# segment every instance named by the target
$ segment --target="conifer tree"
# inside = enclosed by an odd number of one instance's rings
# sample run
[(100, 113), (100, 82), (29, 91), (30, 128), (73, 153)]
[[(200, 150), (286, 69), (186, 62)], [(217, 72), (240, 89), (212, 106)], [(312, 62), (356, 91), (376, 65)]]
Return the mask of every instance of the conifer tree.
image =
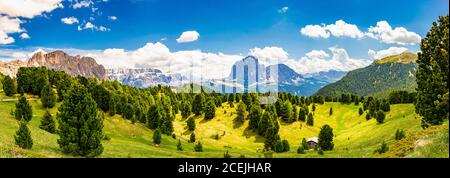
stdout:
[(196, 137), (194, 132), (192, 132), (190, 136), (190, 138), (189, 142), (194, 143), (196, 141)]
[(50, 86), (50, 84), (48, 83), (42, 88), (41, 95), (41, 101), (44, 107), (47, 108), (53, 108), (55, 106), (56, 100), (56, 94)]
[(239, 103), (236, 110), (237, 114), (236, 121), (240, 122), (238, 123), (243, 123), (245, 119), (246, 111), (246, 106), (243, 102), (239, 102)]
[(319, 131), (318, 144), (320, 149), (324, 151), (328, 151), (333, 149), (334, 147), (333, 139), (334, 135), (333, 134), (333, 130), (330, 126), (326, 124), (327, 125), (322, 126), (320, 132)]
[(157, 105), (151, 105), (148, 112), (147, 119), (147, 124), (150, 129), (154, 129), (158, 128), (160, 124), (162, 119), (161, 110)]
[(360, 107), (358, 111), (360, 117), (364, 112), (363, 109)]
[(103, 135), (102, 131), (103, 127), (103, 117), (97, 110), (97, 105), (85, 87), (77, 83), (75, 83), (65, 96), (62, 104), (58, 109), (57, 119), (59, 122), (59, 134), (60, 138), (57, 141), (60, 147), (64, 153), (68, 153), (75, 154), (87, 157), (94, 157), (100, 155), (103, 151), (103, 147), (101, 141)]
[(204, 118), (205, 120), (209, 120), (215, 117), (215, 112), (216, 108), (215, 101), (214, 103), (213, 98), (210, 98), (210, 99), (206, 104), (204, 107)]
[(24, 149), (31, 149), (33, 145), (33, 141), (31, 135), (31, 133), (27, 126), (27, 122), (26, 122), (23, 120), (21, 120), (19, 124), (20, 124), (15, 136), (15, 144)]
[(191, 114), (191, 107), (189, 102), (187, 101), (183, 101), (181, 105), (182, 105), (181, 108), (181, 113), (183, 119), (184, 117), (184, 119), (189, 117)]
[(161, 133), (159, 129), (156, 129), (153, 134), (153, 138), (152, 136), (153, 140), (153, 143), (156, 144), (160, 144), (161, 142)]
[(43, 120), (42, 118), (41, 123), (39, 127), (40, 128), (47, 131), (47, 132), (51, 133), (55, 133), (56, 131), (56, 127), (55, 122), (52, 116), (48, 110), (47, 110), (45, 114), (44, 115)]
[(198, 142), (197, 143), (194, 148), (195, 152), (203, 152), (203, 147), (200, 141)]
[(310, 126), (313, 126), (314, 124), (314, 119), (312, 113), (309, 113), (308, 115), (306, 124)]
[(193, 117), (189, 117), (187, 121), (186, 120), (187, 124), (188, 130), (193, 131), (195, 130), (196, 126), (195, 121)]
[(253, 104), (250, 109), (250, 111), (248, 116), (249, 120), (249, 125), (250, 129), (257, 129), (262, 116), (262, 110), (260, 106), (258, 105)]
[(183, 151), (183, 149), (182, 144), (180, 139), (178, 139), (177, 146), (177, 150), (179, 151)]
[(449, 105), (448, 101), (449, 97), (448, 79), (449, 71), (449, 58), (448, 54), (449, 46), (449, 15), (439, 17), (438, 21), (432, 23), (432, 26), (426, 37), (422, 39), (420, 47), (422, 51), (418, 53), (418, 69), (416, 73), (417, 90), (417, 100), (415, 104), (416, 112), (422, 116), (422, 127), (427, 127), (430, 125), (438, 125), (443, 123), (445, 119), (449, 119)]
[(380, 110), (376, 112), (376, 119), (379, 124), (383, 123), (385, 118), (385, 115), (383, 111), (381, 110)]
[(334, 108), (330, 107), (329, 115), (331, 116), (333, 113), (333, 109)]
[(200, 93), (196, 95), (192, 104), (192, 112), (196, 115), (201, 115), (204, 109), (204, 104), (205, 100), (203, 94), (204, 93)]
[(3, 90), (6, 96), (14, 96), (12, 95), (16, 94), (16, 85), (14, 81), (11, 77), (7, 75), (8, 76), (5, 76), (2, 82), (2, 84)]
[(21, 96), (15, 106), (16, 106), (15, 108), (14, 115), (15, 113), (15, 118), (20, 121), (22, 119), (27, 122), (29, 122), (32, 118), (32, 109), (31, 105), (30, 105), (25, 97), (26, 96)]
[(262, 116), (260, 121), (258, 125), (258, 131), (259, 135), (264, 136), (266, 132), (266, 131), (270, 126), (271, 121), (272, 119), (272, 115), (267, 111), (265, 111)]
[(307, 114), (307, 110), (305, 106), (302, 106), (300, 109), (299, 116), (299, 120), (304, 122), (305, 121), (306, 121)]

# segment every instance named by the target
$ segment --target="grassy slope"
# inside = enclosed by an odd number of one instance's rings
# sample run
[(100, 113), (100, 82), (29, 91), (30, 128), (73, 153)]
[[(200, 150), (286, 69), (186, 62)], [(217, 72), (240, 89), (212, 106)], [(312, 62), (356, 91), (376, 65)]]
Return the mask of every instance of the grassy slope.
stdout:
[[(379, 157), (384, 156), (372, 153), (384, 139), (390, 145), (394, 143), (393, 137), (397, 128), (402, 128), (409, 132), (415, 132), (420, 130), (420, 119), (414, 112), (413, 106), (409, 104), (393, 105), (384, 124), (377, 124), (374, 120), (366, 121), (364, 115), (360, 117), (357, 113), (359, 106), (352, 105), (342, 105), (338, 103), (326, 103), (322, 105), (318, 105), (315, 114), (315, 124), (312, 128), (300, 122), (288, 123), (281, 123), (280, 135), (282, 139), (288, 139), (292, 150), (286, 153), (275, 154), (275, 157)], [(107, 116), (104, 122), (104, 132), (111, 137), (111, 141), (102, 141), (105, 149), (101, 157), (223, 157), (223, 153), (227, 150), (235, 157), (243, 154), (247, 157), (263, 157), (262, 153), (256, 151), (262, 148), (264, 139), (247, 129), (248, 121), (241, 125), (236, 125), (233, 120), (236, 116), (235, 109), (225, 105), (216, 109), (216, 118), (205, 122), (201, 116), (196, 118), (197, 126), (195, 132), (198, 140), (202, 141), (204, 148), (204, 152), (200, 153), (193, 152), (193, 144), (187, 143), (190, 132), (185, 130), (186, 124), (178, 114), (174, 124), (175, 132), (178, 138), (181, 138), (185, 151), (176, 151), (177, 140), (167, 136), (163, 136), (161, 147), (151, 145), (152, 131), (141, 124), (133, 124), (117, 115), (113, 117)], [(24, 150), (15, 146), (13, 137), (18, 127), (17, 121), (9, 114), (14, 107), (15, 101), (0, 101), (0, 157), (73, 157), (60, 152), (56, 141), (58, 136), (46, 132), (38, 128), (40, 121), (45, 111), (42, 107), (39, 100), (30, 101), (33, 107), (33, 118), (29, 126), (35, 144), (31, 150)], [(303, 155), (297, 155), (296, 150), (302, 138), (317, 137), (320, 127), (325, 124), (329, 124), (334, 130), (335, 136), (335, 149), (321, 156), (312, 150)], [(211, 138), (216, 134), (225, 135), (218, 140)], [(333, 107), (333, 115), (329, 116), (329, 107)], [(50, 112), (54, 115), (58, 109), (54, 108)]]

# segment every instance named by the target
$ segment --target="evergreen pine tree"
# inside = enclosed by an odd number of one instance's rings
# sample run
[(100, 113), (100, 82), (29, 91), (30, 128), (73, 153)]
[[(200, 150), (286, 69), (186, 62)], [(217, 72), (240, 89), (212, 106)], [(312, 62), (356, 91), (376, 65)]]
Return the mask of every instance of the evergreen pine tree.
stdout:
[(314, 119), (312, 113), (309, 113), (308, 115), (306, 124), (310, 126), (313, 126), (314, 124)]
[(334, 137), (333, 133), (333, 129), (328, 125), (323, 125), (319, 133), (318, 142), (319, 148), (322, 150), (326, 151), (331, 150), (334, 148), (333, 137)]
[(445, 119), (449, 119), (449, 106), (448, 102), (449, 96), (448, 80), (449, 72), (449, 58), (448, 54), (449, 46), (449, 15), (439, 17), (438, 22), (433, 22), (432, 26), (426, 37), (422, 39), (420, 47), (422, 51), (418, 53), (418, 69), (416, 73), (417, 90), (417, 100), (415, 104), (416, 112), (422, 116), (422, 127), (427, 127), (430, 125), (438, 125), (443, 123)]
[(243, 123), (245, 120), (246, 110), (246, 106), (243, 102), (239, 102), (239, 103), (236, 110), (237, 114), (236, 121), (240, 123)]
[(250, 109), (250, 112), (248, 116), (249, 120), (249, 125), (250, 129), (257, 129), (262, 116), (262, 110), (260, 106), (258, 105), (253, 104)]
[(16, 119), (20, 121), (22, 119), (24, 119), (24, 121), (29, 122), (32, 118), (32, 109), (31, 105), (30, 105), (25, 97), (26, 96), (21, 96), (15, 106), (16, 106), (16, 108), (14, 112), (15, 116)]
[(161, 142), (161, 131), (158, 129), (156, 129), (153, 134), (153, 135), (152, 139), (153, 137), (153, 143), (156, 144), (160, 144)]
[(8, 76), (5, 76), (2, 82), (2, 84), (3, 90), (6, 96), (14, 96), (12, 95), (16, 94), (16, 85), (14, 81), (11, 77), (7, 75)]
[(177, 146), (177, 150), (179, 151), (183, 151), (183, 149), (182, 144), (180, 139), (178, 139)]
[(204, 118), (205, 120), (209, 120), (215, 117), (215, 114), (216, 106), (214, 101), (213, 98), (210, 98), (210, 99), (206, 104), (204, 108)]
[(190, 136), (190, 138), (189, 142), (194, 143), (196, 141), (196, 137), (194, 132), (192, 132)]
[(52, 116), (48, 110), (47, 110), (44, 115), (43, 120), (42, 118), (41, 123), (39, 127), (40, 128), (47, 131), (47, 132), (51, 133), (55, 133), (56, 131), (55, 121), (54, 120)]
[(188, 130), (193, 131), (194, 131), (196, 126), (195, 121), (196, 120), (192, 117), (189, 117), (187, 121), (186, 120), (187, 124)]
[(19, 130), (17, 130), (15, 137), (15, 144), (24, 149), (31, 149), (33, 145), (33, 141), (31, 135), (31, 133), (27, 126), (27, 122), (26, 122), (23, 120), (21, 120), (19, 124)]
[(204, 94), (200, 93), (196, 95), (192, 104), (192, 112), (196, 115), (201, 115), (204, 109), (204, 104), (205, 100), (203, 95)]
[(60, 147), (64, 153), (70, 153), (88, 157), (94, 157), (100, 155), (103, 151), (101, 140), (103, 136), (102, 130), (103, 126), (103, 119), (101, 114), (97, 112), (97, 105), (85, 87), (79, 84), (75, 83), (65, 96), (62, 104), (58, 109), (59, 113), (57, 114), (60, 138), (57, 141)]
[(360, 107), (358, 111), (360, 117), (364, 112), (363, 109)]
[(307, 114), (307, 110), (305, 106), (302, 106), (300, 109), (299, 116), (299, 120), (304, 122), (305, 121), (306, 121)]
[(182, 103), (181, 110), (182, 119), (183, 117), (184, 119), (189, 117), (191, 114), (191, 107), (189, 102), (187, 101), (183, 101)]
[(158, 128), (161, 122), (161, 118), (162, 118), (160, 109), (161, 108), (156, 105), (151, 105), (148, 112), (147, 119), (147, 124), (150, 129), (154, 129)]
[(265, 111), (262, 116), (260, 121), (258, 125), (258, 131), (259, 135), (264, 136), (266, 132), (266, 130), (271, 126), (269, 125), (272, 119), (271, 117), (272, 117), (270, 113), (267, 111)]
[(331, 116), (333, 113), (333, 109), (334, 108), (330, 107), (329, 115)]
[(376, 119), (379, 124), (383, 123), (385, 118), (385, 115), (383, 111), (381, 110), (380, 110), (376, 112)]
[(53, 108), (56, 102), (56, 94), (50, 86), (50, 84), (48, 83), (42, 88), (41, 95), (41, 101), (44, 107), (47, 108)]

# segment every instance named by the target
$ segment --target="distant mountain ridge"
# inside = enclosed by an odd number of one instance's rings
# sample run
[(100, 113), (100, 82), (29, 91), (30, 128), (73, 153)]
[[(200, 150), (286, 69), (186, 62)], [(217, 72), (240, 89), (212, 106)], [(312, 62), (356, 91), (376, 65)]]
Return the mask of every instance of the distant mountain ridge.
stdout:
[(94, 77), (102, 80), (106, 78), (106, 74), (105, 69), (102, 65), (98, 64), (94, 59), (90, 57), (76, 56), (71, 56), (60, 50), (45, 54), (43, 52), (39, 52), (35, 53), (32, 57), (25, 62), (19, 60), (8, 62), (4, 62), (0, 63), (0, 72), (7, 75), (15, 76), (17, 72), (20, 67), (36, 67), (43, 66), (49, 69), (61, 70), (71, 75), (75, 76), (80, 75), (86, 77)]
[(357, 69), (349, 72), (343, 78), (336, 82), (328, 85), (322, 88), (315, 93), (315, 95), (330, 96), (337, 96), (343, 93), (350, 93), (361, 96), (368, 96), (385, 97), (392, 91), (397, 90), (414, 91), (416, 87), (415, 76), (417, 68), (417, 63), (414, 62), (417, 60), (417, 55), (412, 53), (403, 53), (397, 55), (391, 56), (375, 61), (370, 65), (364, 68)]
[(216, 91), (224, 93), (232, 93), (234, 92), (241, 93), (246, 91), (251, 92), (269, 92), (267, 91), (288, 92), (297, 95), (309, 96), (316, 92), (320, 88), (329, 83), (312, 77), (306, 77), (296, 72), (291, 68), (284, 64), (277, 64), (266, 66), (260, 63), (256, 57), (252, 56), (247, 56), (233, 65), (229, 76), (222, 79), (214, 79), (206, 81), (202, 84)]
[(123, 68), (117, 68), (115, 69), (106, 69), (106, 75), (109, 80), (116, 80), (124, 84), (140, 88), (143, 88), (151, 86), (162, 85), (167, 85), (177, 87), (182, 86), (190, 81), (185, 77), (180, 74), (164, 74), (160, 69), (144, 68), (129, 69)]

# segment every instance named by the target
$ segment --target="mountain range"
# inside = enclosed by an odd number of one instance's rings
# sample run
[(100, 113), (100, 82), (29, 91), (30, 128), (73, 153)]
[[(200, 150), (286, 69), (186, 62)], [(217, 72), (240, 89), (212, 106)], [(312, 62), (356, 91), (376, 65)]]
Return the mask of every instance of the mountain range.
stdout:
[(338, 81), (330, 84), (320, 89), (315, 95), (330, 96), (337, 96), (343, 93), (351, 93), (360, 96), (367, 96), (386, 97), (391, 91), (398, 90), (403, 90), (411, 92), (414, 91), (417, 85), (415, 81), (415, 74), (417, 70), (417, 55), (409, 52), (399, 54), (387, 57), (375, 61), (369, 66), (348, 72), (347, 75)]

